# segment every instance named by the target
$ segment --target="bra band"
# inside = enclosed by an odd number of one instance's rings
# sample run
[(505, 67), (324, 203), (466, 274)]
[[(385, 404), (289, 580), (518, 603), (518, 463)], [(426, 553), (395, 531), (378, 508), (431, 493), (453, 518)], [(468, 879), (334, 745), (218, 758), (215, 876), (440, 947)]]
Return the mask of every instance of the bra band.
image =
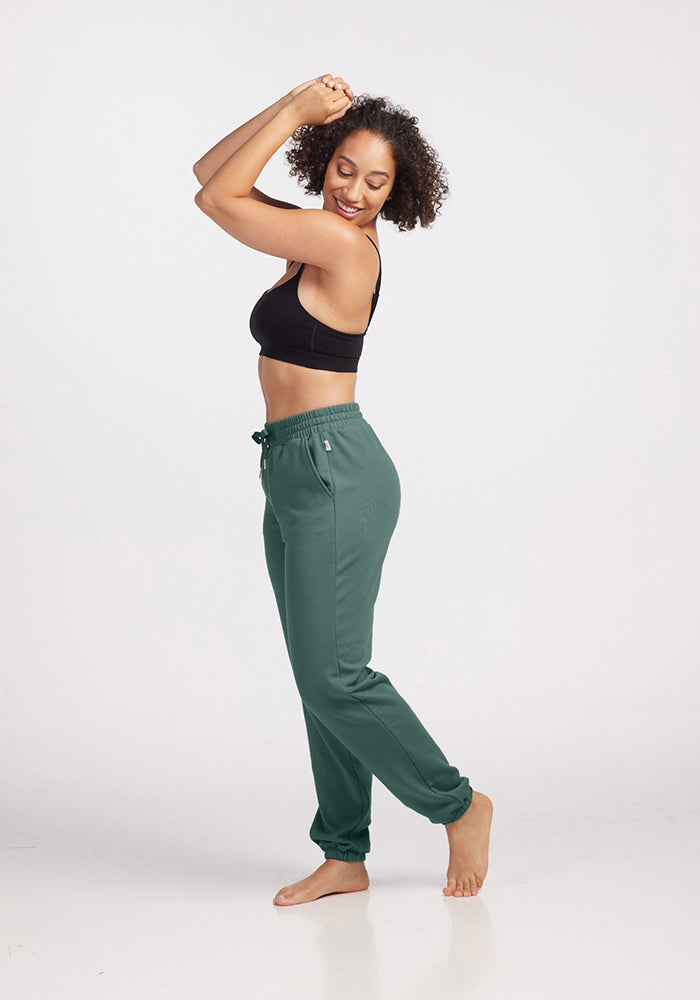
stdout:
[(381, 258), (377, 245), (367, 236), (379, 255), (379, 274), (373, 294), (367, 329), (359, 335), (336, 330), (315, 318), (301, 305), (298, 295), (298, 285), (304, 262), (293, 277), (264, 292), (254, 307), (250, 317), (250, 329), (253, 337), (261, 346), (260, 355), (315, 369), (343, 372), (356, 372), (364, 343), (364, 338), (376, 308), (381, 284)]

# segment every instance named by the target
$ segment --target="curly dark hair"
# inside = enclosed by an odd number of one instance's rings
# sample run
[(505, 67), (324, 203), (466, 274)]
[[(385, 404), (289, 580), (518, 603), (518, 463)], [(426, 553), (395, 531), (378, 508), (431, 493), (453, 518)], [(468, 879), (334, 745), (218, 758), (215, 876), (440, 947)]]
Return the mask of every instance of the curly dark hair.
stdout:
[(355, 98), (343, 117), (327, 125), (304, 125), (294, 132), (286, 157), (291, 165), (290, 174), (297, 177), (307, 193), (318, 194), (322, 192), (326, 170), (334, 152), (347, 136), (362, 129), (376, 135), (390, 144), (396, 165), (396, 176), (391, 195), (380, 212), (381, 217), (397, 225), (399, 231), (413, 230), (418, 222), (424, 228), (429, 227), (435, 219), (448, 192), (447, 173), (436, 152), (426, 141), (417, 128), (418, 119), (385, 98), (363, 94)]

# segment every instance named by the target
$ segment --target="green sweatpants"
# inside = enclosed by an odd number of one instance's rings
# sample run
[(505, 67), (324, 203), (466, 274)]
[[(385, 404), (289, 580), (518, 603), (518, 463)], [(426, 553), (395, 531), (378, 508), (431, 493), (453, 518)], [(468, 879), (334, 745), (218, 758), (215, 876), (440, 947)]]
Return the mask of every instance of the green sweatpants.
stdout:
[(471, 805), (471, 785), (448, 760), (385, 674), (370, 668), (374, 606), (378, 593), (383, 563), (399, 515), (400, 484), (395, 465), (355, 402), (310, 410), (270, 423), (251, 436), (261, 445), (260, 476), (265, 498), (263, 533), (267, 565), (304, 714), (318, 805), (309, 834), (327, 858), (362, 862), (370, 846), (371, 775), (375, 775), (399, 800), (434, 823), (446, 824), (457, 820)]

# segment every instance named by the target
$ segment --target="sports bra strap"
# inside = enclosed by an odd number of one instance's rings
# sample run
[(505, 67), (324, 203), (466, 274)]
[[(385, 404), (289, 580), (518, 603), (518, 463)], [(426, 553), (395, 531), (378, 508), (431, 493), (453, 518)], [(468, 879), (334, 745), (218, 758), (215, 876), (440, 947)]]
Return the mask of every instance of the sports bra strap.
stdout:
[(375, 295), (379, 293), (381, 285), (382, 268), (381, 265), (381, 256), (379, 250), (377, 246), (368, 234), (365, 234), (372, 244), (376, 251), (379, 258), (379, 272), (377, 282), (375, 288)]

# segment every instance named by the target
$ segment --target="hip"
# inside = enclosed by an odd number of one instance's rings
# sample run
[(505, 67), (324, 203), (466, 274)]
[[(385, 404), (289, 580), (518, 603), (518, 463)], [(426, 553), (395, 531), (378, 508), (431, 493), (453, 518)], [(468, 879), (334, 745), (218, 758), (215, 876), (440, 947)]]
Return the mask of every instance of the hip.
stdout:
[(266, 497), (276, 508), (290, 505), (296, 509), (326, 499), (354, 509), (367, 507), (383, 509), (391, 521), (395, 520), (400, 502), (400, 483), (396, 467), (373, 428), (364, 417), (355, 401), (305, 411), (274, 421), (267, 421), (263, 430), (252, 436), (261, 445), (260, 476)]

